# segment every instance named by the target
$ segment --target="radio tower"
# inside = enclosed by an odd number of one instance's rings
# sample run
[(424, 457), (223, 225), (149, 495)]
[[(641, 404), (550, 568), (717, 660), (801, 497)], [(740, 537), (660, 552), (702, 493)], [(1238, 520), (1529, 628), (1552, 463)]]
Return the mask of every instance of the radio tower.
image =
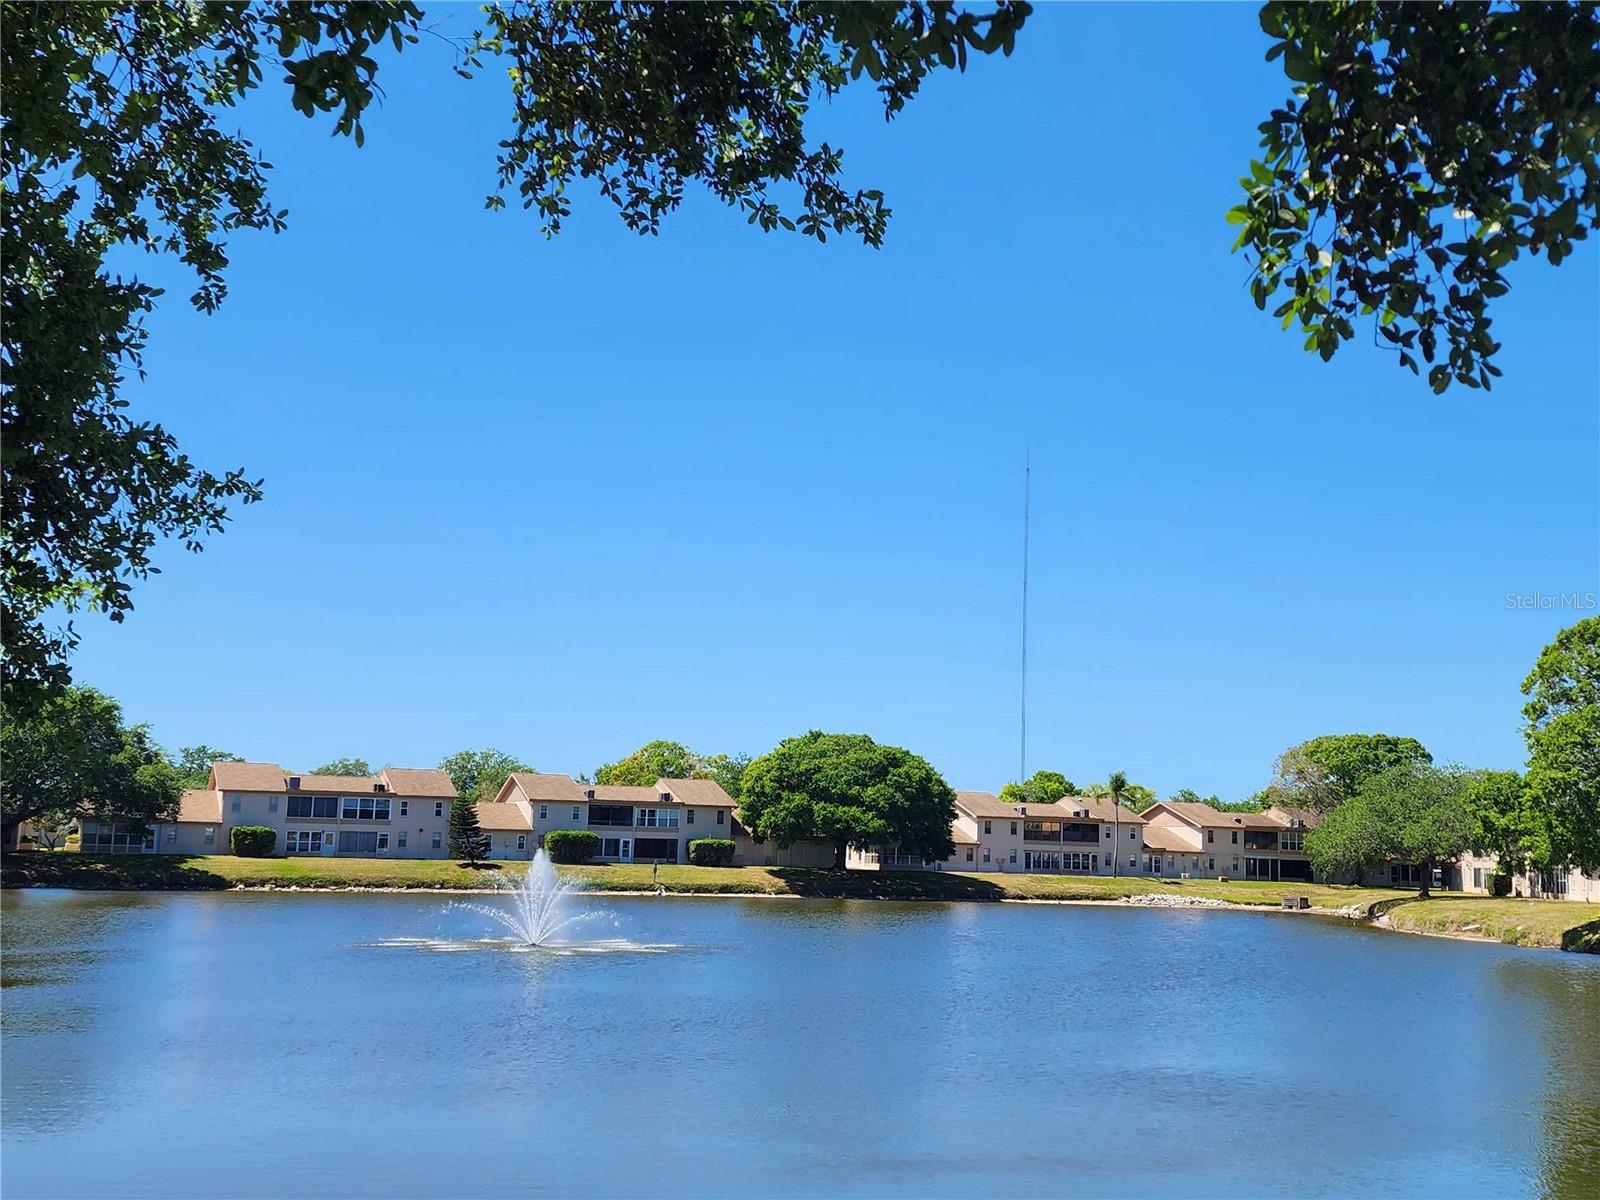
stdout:
[(1027, 657), (1029, 536), (1031, 477), (1031, 449), (1025, 452), (1022, 582), (1021, 673), (1020, 706), (1020, 743), (1018, 784), (1026, 783), (1027, 727)]

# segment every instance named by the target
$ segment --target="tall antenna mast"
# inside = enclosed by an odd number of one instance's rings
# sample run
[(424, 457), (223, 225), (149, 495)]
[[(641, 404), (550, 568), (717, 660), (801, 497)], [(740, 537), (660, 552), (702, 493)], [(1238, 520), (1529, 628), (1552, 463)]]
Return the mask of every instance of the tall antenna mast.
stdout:
[(1029, 537), (1031, 486), (1031, 447), (1025, 451), (1022, 595), (1020, 729), (1019, 784), (1026, 782), (1027, 728), (1027, 653), (1028, 605)]

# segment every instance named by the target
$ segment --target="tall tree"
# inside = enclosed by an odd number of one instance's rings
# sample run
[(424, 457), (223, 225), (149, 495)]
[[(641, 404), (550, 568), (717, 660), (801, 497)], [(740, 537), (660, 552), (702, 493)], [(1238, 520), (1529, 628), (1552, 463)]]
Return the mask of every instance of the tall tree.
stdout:
[(1050, 804), (1064, 797), (1077, 794), (1077, 786), (1061, 773), (1045, 770), (1035, 772), (1021, 783), (1013, 781), (1006, 783), (1000, 791), (998, 799), (1007, 804)]
[(1475, 826), (1472, 849), (1496, 857), (1496, 875), (1505, 877), (1524, 872), (1533, 861), (1543, 866), (1548, 857), (1548, 847), (1541, 839), (1541, 831), (1533, 821), (1525, 781), (1517, 771), (1480, 771), (1468, 772), (1463, 778), (1464, 796)]
[(1349, 799), (1327, 813), (1306, 836), (1306, 850), (1317, 873), (1334, 878), (1354, 875), (1387, 862), (1414, 864), (1420, 868), (1420, 897), (1429, 896), (1432, 870), (1472, 847), (1477, 831), (1467, 800), (1463, 774), (1425, 764), (1403, 762), (1366, 779)]
[(706, 757), (702, 764), (704, 777), (712, 779), (718, 783), (730, 798), (737, 800), (741, 793), (743, 776), (752, 759), (750, 755), (743, 753), (733, 755), (723, 754), (716, 754)]
[(451, 857), (473, 866), (487, 855), (489, 847), (489, 838), (482, 833), (476, 811), (477, 801), (470, 797), (459, 795), (452, 803), (448, 825), (448, 846)]
[(118, 702), (94, 689), (71, 686), (49, 700), (37, 713), (6, 714), (0, 732), (0, 819), (8, 845), (12, 828), (22, 822), (66, 823), (86, 809), (100, 819), (143, 825), (174, 817), (182, 786), (177, 770), (144, 725), (125, 726)]
[[(378, 90), (379, 58), (418, 40), (425, 14), (411, 1), (197, 4), (103, 2), (45, 5), (7, 0), (0, 12), (0, 73), (6, 80), (0, 258), (6, 263), (0, 337), (6, 503), (0, 515), (5, 700), (16, 710), (35, 706), (66, 682), (73, 626), (47, 627), (53, 611), (98, 610), (119, 621), (131, 607), (130, 581), (146, 576), (156, 540), (174, 536), (193, 551), (263, 488), (239, 469), (216, 475), (192, 463), (162, 426), (129, 418), (120, 393), (125, 375), (142, 371), (145, 323), (162, 290), (108, 268), (108, 256), (142, 250), (176, 255), (198, 278), (192, 304), (209, 313), (224, 300), (229, 231), (284, 229), (286, 213), (268, 201), (265, 163), (235, 126), (240, 102), (265, 79), (284, 82), (297, 112), (331, 115), (333, 132), (364, 142), (362, 115)], [(890, 212), (880, 190), (845, 186), (841, 150), (811, 136), (811, 108), (865, 75), (893, 117), (934, 69), (965, 67), (969, 53), (1010, 52), (1030, 6), (1010, 0), (978, 13), (933, 0), (851, 5), (786, 2), (744, 5), (584, 4), (513, 0), (483, 8), (484, 27), (460, 47), (459, 73), (483, 67), (509, 83), (511, 128), (501, 143), (495, 208), (508, 190), (554, 234), (570, 211), (571, 184), (589, 179), (630, 228), (652, 234), (694, 180), (763, 230), (784, 228), (824, 242), (831, 233), (880, 244)]]
[(1352, 796), (1366, 780), (1395, 766), (1432, 763), (1431, 756), (1417, 739), (1380, 733), (1323, 735), (1287, 749), (1277, 760), (1274, 780), (1267, 792), (1272, 803), (1321, 811), (1329, 810)]
[(594, 773), (594, 782), (603, 785), (628, 786), (651, 786), (659, 778), (700, 778), (705, 770), (703, 760), (682, 743), (659, 739), (647, 743), (624, 758), (601, 766)]
[(308, 773), (312, 775), (333, 776), (368, 777), (376, 774), (366, 759), (345, 757), (334, 759)]
[(1510, 290), (1502, 270), (1525, 253), (1559, 264), (1600, 219), (1600, 7), (1578, 3), (1430, 4), (1336, 0), (1328, 3), (1266, 3), (1259, 19), (1273, 42), (1266, 57), (1280, 58), (1294, 94), (1261, 125), (1263, 154), (1241, 181), (1246, 200), (1228, 213), (1253, 264), (1253, 301), (1305, 335), (1305, 346), (1326, 360), (1353, 337), (1382, 339), (1415, 374), (1424, 362), (1435, 393), (1452, 384), (1487, 388), (1500, 371), (1491, 360), (1501, 346), (1491, 331), (1490, 302)]
[(934, 860), (945, 860), (955, 851), (950, 828), (955, 815), (953, 790), (927, 761), (905, 749), (878, 744), (866, 735), (811, 733), (782, 741), (774, 750), (753, 760), (744, 775), (740, 816), (758, 840), (773, 840), (782, 848), (800, 840), (814, 839), (834, 843), (836, 868), (845, 868), (847, 847), (889, 846)]
[(1110, 856), (1113, 876), (1118, 874), (1118, 862), (1121, 853), (1120, 818), (1125, 795), (1129, 786), (1125, 773), (1117, 771), (1109, 775), (1106, 786), (1107, 796), (1113, 803), (1114, 829), (1113, 851)]
[(438, 765), (449, 777), (458, 796), (482, 802), (492, 801), (510, 774), (518, 772), (533, 772), (536, 768), (507, 753), (490, 748), (479, 750), (463, 750), (448, 756)]
[(1590, 871), (1600, 869), (1600, 617), (1591, 617), (1561, 631), (1542, 651), (1520, 690), (1529, 698), (1523, 708), (1525, 740), (1529, 750), (1527, 780), (1528, 799), (1541, 833), (1545, 866), (1577, 866)]
[(202, 744), (179, 749), (176, 765), (182, 787), (186, 789), (202, 789), (208, 785), (212, 765), (217, 762), (232, 761), (244, 761), (237, 755)]

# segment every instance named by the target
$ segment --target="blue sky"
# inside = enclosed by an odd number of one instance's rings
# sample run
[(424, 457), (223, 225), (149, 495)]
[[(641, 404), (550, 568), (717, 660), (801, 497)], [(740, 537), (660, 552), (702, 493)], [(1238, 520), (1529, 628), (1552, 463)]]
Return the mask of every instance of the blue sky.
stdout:
[(420, 766), (462, 747), (499, 746), (549, 771), (585, 772), (655, 736), (753, 754), (808, 728), (865, 732), (924, 753), (956, 787), (995, 789), (1016, 773), (1022, 456), (1034, 461), (1029, 763), (1087, 782), (1118, 768), (1154, 788), (1239, 796), (1264, 784), (1283, 747), (1325, 731), (1380, 730), (1420, 737), (1440, 760), (1519, 766), (1519, 684), (1543, 643), (1586, 612), (1508, 608), (1505, 595), (1600, 588), (1600, 418), (1595, 329), (1600, 290), (1592, 244), (1557, 270), (1523, 261), (1496, 313), (1505, 377), (1488, 396), (1456, 389), (1441, 398), (1365, 344), (1324, 365), (1254, 309), (1224, 220), (1268, 109), (1287, 93), (1250, 6), (1043, 7), (1010, 58), (939, 78), (890, 126), (865, 90), (819, 112), (816, 133), (844, 146), (850, 181), (885, 189), (895, 212), (883, 250), (760, 232), (696, 192), (654, 240), (628, 233), (599, 197), (580, 186), (573, 221), (548, 242), (525, 213), (485, 211), (506, 104), (498, 79), (456, 80), (436, 43), (387, 63), (363, 150), (296, 115), (276, 88), (241, 108), (238, 119), (273, 163), (273, 198), (290, 211), (288, 233), (235, 237), (228, 303), (211, 318), (188, 311), (180, 272), (138, 264), (172, 290), (151, 325), (147, 380), (127, 393), (205, 465), (263, 476), (267, 494), (195, 557), (169, 544), (122, 627), (85, 620), (76, 676), (115, 695), (168, 746), (204, 742), (304, 770), (338, 754)]

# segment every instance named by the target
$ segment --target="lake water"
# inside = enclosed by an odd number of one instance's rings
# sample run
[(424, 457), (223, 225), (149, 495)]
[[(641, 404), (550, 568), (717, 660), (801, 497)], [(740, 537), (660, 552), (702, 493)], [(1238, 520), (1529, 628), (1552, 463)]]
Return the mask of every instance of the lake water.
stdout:
[(1046, 906), (696, 899), (601, 900), (612, 916), (585, 934), (671, 948), (572, 956), (377, 945), (391, 938), (485, 938), (497, 930), (434, 896), (5, 893), (0, 1186), (6, 1196), (658, 1196), (1600, 1196), (1600, 960), (1396, 935), (1305, 916)]

